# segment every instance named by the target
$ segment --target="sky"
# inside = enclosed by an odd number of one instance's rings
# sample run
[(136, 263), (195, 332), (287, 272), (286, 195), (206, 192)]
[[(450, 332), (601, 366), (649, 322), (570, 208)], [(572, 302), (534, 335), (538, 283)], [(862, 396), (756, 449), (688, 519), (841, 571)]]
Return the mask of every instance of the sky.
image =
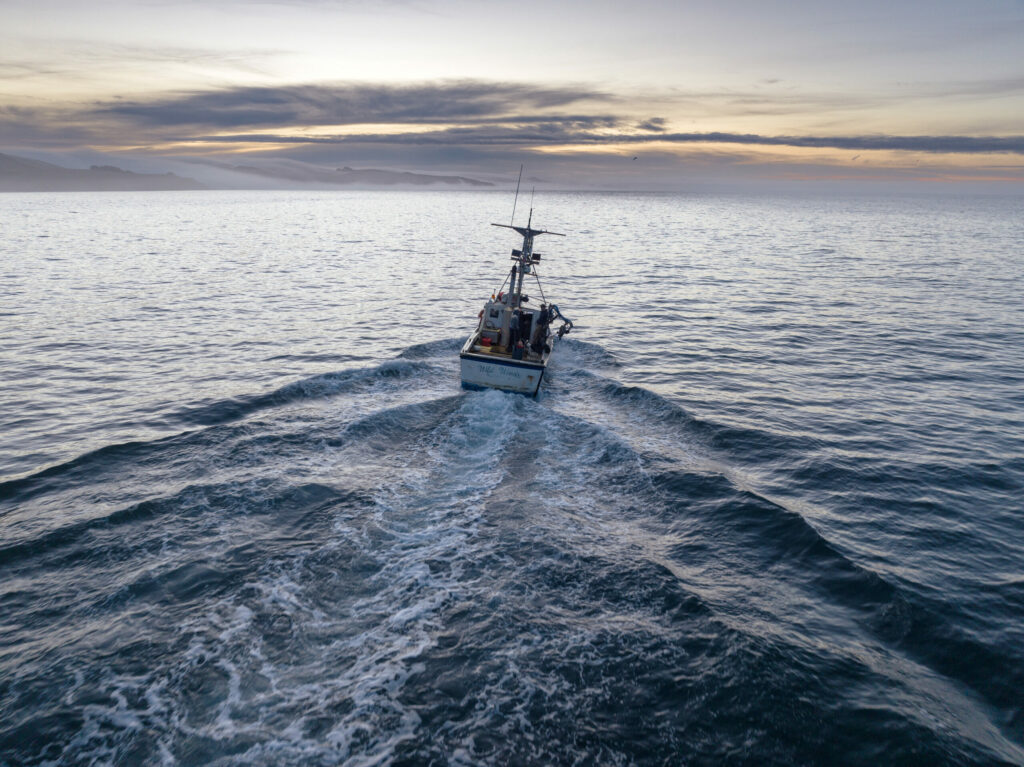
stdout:
[(225, 164), (301, 163), (459, 174), (493, 181), (515, 176), (521, 162), (534, 180), (561, 188), (685, 189), (712, 186), (914, 185), (932, 188), (1024, 191), (1024, 0), (815, 2), (763, 0), (633, 0), (626, 2), (459, 0), (114, 0), (88, 4), (63, 0), (0, 0), (0, 151), (79, 167), (100, 160), (131, 169), (202, 168), (196, 161)]

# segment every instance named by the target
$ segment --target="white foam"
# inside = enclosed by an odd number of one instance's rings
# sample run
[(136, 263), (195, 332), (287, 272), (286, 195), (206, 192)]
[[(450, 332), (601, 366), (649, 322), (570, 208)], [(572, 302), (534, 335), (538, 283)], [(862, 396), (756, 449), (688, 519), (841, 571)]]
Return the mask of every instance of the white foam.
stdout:
[[(402, 701), (410, 679), (423, 672), (422, 655), (434, 646), (447, 606), (458, 600), (488, 600), (488, 584), (465, 580), (466, 565), (490, 555), (497, 544), (491, 531), (480, 534), (487, 501), (509, 491), (508, 449), (528, 434), (557, 434), (558, 416), (523, 398), (495, 391), (463, 395), (456, 409), (418, 442), (403, 444), (395, 455), (406, 458), (383, 475), (377, 471), (373, 507), (340, 510), (332, 526), (336, 536), (315, 549), (266, 563), (247, 584), (179, 627), (187, 647), (142, 678), (117, 677), (103, 684), (106, 691), (131, 690), (110, 706), (92, 712), (76, 743), (105, 760), (114, 761), (131, 733), (151, 732), (161, 762), (172, 765), (182, 743), (198, 739), (225, 744), (224, 764), (277, 764), (285, 762), (325, 762), (353, 765), (386, 764), (404, 744), (420, 735), (420, 717)], [(471, 693), (477, 701), (490, 701), (472, 720), (491, 727), (502, 708), (506, 732), (530, 733), (528, 708), (532, 699), (559, 695), (558, 676), (524, 669), (516, 658), (537, 650), (542, 639), (526, 637), (506, 650), (503, 673)], [(355, 590), (350, 593), (329, 581), (333, 607), (323, 604), (323, 565), (306, 566), (319, 559), (362, 557), (376, 564), (362, 576), (348, 572)], [(350, 451), (327, 449), (314, 470), (328, 481), (343, 457), (357, 460), (343, 468), (358, 474), (361, 460), (375, 460)], [(583, 474), (558, 491), (567, 506), (590, 493)], [(542, 457), (552, 461), (568, 446), (549, 435)], [(452, 760), (456, 764), (473, 763), (475, 750), (468, 741)], [(583, 460), (598, 462), (603, 438), (599, 433)], [(527, 502), (535, 491), (517, 481), (514, 486)], [(225, 528), (223, 540), (236, 541), (240, 531)], [(236, 752), (241, 737), (252, 743)], [(268, 495), (265, 482), (253, 491)], [(550, 521), (554, 531), (565, 519)]]

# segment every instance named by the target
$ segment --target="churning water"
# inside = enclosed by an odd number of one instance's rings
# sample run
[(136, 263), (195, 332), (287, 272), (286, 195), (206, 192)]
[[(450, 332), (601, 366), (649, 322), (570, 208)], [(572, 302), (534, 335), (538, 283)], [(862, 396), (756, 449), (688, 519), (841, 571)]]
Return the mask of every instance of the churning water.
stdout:
[(537, 200), (534, 223), (570, 236), (538, 239), (547, 296), (576, 321), (576, 331), (558, 346), (540, 398), (459, 389), (457, 351), (485, 297), (500, 285), (515, 238), (487, 224), (508, 221), (510, 195), (493, 193), (208, 193), (0, 196), (0, 764), (364, 765), (379, 764), (1024, 764), (1024, 219), (1019, 198), (776, 198), (655, 195), (550, 195)]

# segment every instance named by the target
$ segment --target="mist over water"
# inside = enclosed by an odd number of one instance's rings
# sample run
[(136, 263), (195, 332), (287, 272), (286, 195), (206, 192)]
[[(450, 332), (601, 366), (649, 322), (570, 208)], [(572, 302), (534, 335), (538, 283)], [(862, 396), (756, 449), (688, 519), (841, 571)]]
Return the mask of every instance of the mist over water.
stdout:
[(546, 195), (536, 198), (533, 223), (569, 236), (537, 240), (544, 291), (577, 326), (556, 348), (539, 398), (459, 389), (457, 353), (485, 297), (501, 285), (515, 240), (490, 222), (508, 223), (510, 195), (491, 192), (208, 193), (3, 195), (0, 306), (0, 764), (1024, 764), (1024, 311), (1019, 198), (777, 198), (664, 195)]

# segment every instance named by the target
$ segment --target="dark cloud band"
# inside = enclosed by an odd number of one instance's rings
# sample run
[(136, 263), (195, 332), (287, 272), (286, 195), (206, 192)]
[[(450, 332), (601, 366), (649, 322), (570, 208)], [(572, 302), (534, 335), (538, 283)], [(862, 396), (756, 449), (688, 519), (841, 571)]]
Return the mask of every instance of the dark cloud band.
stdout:
[[(556, 87), (521, 83), (466, 80), (394, 85), (357, 83), (312, 84), (275, 87), (239, 87), (207, 91), (163, 94), (147, 100), (104, 102), (85, 108), (43, 111), (0, 107), (0, 144), (88, 145), (126, 139), (138, 145), (197, 142), (210, 145), (248, 143), (301, 145), (370, 146), (436, 146), (472, 150), (575, 145), (605, 146), (619, 144), (721, 144), (770, 147), (825, 148), (856, 151), (887, 150), (975, 155), (993, 153), (1024, 154), (1024, 136), (849, 135), (841, 136), (782, 136), (721, 132), (672, 132), (664, 117), (637, 118), (619, 97), (595, 88), (567, 85)], [(310, 126), (413, 125), (419, 130), (350, 134), (340, 129), (337, 135), (301, 135), (295, 130)]]
[(805, 148), (826, 148), (863, 151), (886, 150), (962, 154), (978, 154), (1001, 153), (1024, 154), (1024, 136), (993, 137), (941, 136), (770, 136), (716, 132), (700, 133), (608, 133), (597, 134), (567, 130), (564, 125), (550, 121), (539, 126), (499, 129), (452, 128), (447, 130), (411, 133), (387, 133), (329, 136), (313, 136), (241, 134), (177, 138), (183, 140), (218, 143), (339, 144), (385, 144), (465, 146), (524, 146), (640, 144), (654, 142), (682, 144), (724, 144)]
[[(459, 121), (491, 120), (518, 113), (562, 108), (585, 101), (606, 102), (614, 100), (610, 95), (590, 89), (538, 87), (522, 84), (463, 81), (398, 86), (357, 84), (313, 85), (278, 87), (249, 87), (172, 95), (150, 101), (106, 104), (94, 109), (94, 115), (100, 118), (117, 117), (146, 126), (202, 126), (208, 129), (254, 128), (302, 125), (389, 123), (433, 123)], [(593, 117), (578, 115), (576, 120), (615, 119), (605, 116)]]
[[(721, 132), (699, 133), (669, 133), (664, 118), (652, 117), (639, 122), (609, 113), (588, 114), (578, 109), (581, 104), (612, 106), (619, 100), (604, 91), (582, 87), (542, 87), (519, 83), (459, 81), (400, 85), (356, 84), (349, 83), (272, 87), (249, 87), (171, 95), (149, 101), (100, 105), (94, 112), (95, 117), (131, 122), (144, 129), (191, 128), (197, 135), (180, 135), (178, 139), (213, 143), (364, 144), (493, 146), (600, 145), (657, 141), (677, 144), (698, 143), (857, 150), (892, 150), (962, 154), (1003, 153), (1024, 154), (1024, 136), (995, 137), (854, 135), (850, 136), (772, 136)], [(457, 122), (459, 126), (428, 131), (326, 136), (267, 135), (248, 132), (244, 129), (272, 130), (307, 125), (353, 125), (382, 123), (428, 126)], [(566, 108), (575, 108), (573, 114), (556, 114)], [(221, 131), (234, 131), (234, 135), (216, 135)]]

